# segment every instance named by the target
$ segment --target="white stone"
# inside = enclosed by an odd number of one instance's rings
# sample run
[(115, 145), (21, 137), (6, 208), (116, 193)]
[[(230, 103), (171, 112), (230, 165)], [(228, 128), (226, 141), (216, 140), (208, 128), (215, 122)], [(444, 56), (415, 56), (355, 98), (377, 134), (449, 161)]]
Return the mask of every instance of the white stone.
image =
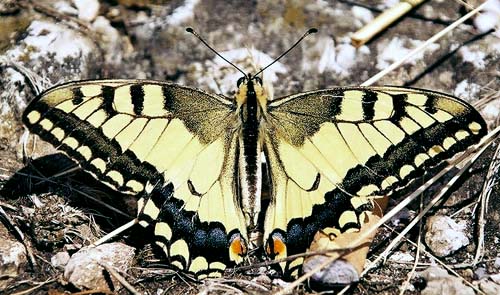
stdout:
[(425, 241), (427, 245), (436, 256), (440, 257), (444, 257), (469, 244), (469, 240), (464, 232), (465, 226), (457, 223), (448, 216), (436, 215), (428, 218), (426, 225)]
[(485, 69), (486, 65), (486, 60), (485, 62), (486, 54), (487, 53), (477, 50), (472, 50), (468, 47), (461, 47), (458, 52), (461, 57), (462, 57), (463, 61), (471, 63), (476, 68), (480, 70)]
[(361, 20), (361, 22), (365, 24), (369, 22), (374, 18), (372, 13), (369, 9), (362, 7), (358, 6), (354, 6), (351, 8), (352, 14), (353, 12), (354, 17)]
[(90, 22), (94, 20), (97, 16), (99, 11), (100, 5), (98, 1), (99, 0), (73, 0), (73, 2), (77, 8), (78, 10), (78, 18), (82, 20)]
[(393, 253), (389, 258), (389, 260), (396, 262), (405, 263), (414, 261), (414, 257), (409, 253), (407, 253), (396, 251), (398, 252)]
[(481, 90), (481, 86), (477, 84), (470, 82), (466, 79), (458, 83), (454, 91), (454, 95), (465, 100), (472, 100), (479, 92)]
[[(397, 37), (395, 37), (388, 42), (383, 42), (377, 45), (378, 54), (377, 59), (377, 63), (376, 68), (380, 70), (384, 69), (393, 63), (400, 60), (410, 53), (412, 50), (422, 44), (425, 41), (417, 40), (410, 40), (412, 39), (406, 41)], [(424, 50), (416, 54), (411, 58), (404, 63), (409, 64), (415, 65), (417, 61), (423, 59), (424, 55), (428, 52), (432, 52), (440, 48), (440, 44), (432, 43), (427, 46)]]

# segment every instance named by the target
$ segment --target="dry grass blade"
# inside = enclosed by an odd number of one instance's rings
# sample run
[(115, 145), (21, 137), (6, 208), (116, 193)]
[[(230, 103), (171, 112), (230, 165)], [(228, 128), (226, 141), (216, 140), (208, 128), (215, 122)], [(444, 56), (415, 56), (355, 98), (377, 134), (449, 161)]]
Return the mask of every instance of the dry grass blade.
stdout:
[(98, 240), (91, 244), (90, 247), (94, 247), (99, 245), (105, 242), (114, 237), (138, 223), (138, 219), (136, 218), (119, 227), (105, 235)]
[(234, 283), (234, 284), (250, 286), (265, 292), (268, 292), (269, 290), (269, 289), (256, 282), (246, 280), (228, 279), (221, 279), (220, 281), (224, 283)]
[(464, 22), (476, 14), (483, 9), (487, 2), (484, 2), (475, 9), (468, 13), (466, 15), (454, 22), (449, 26), (444, 29), (427, 40), (419, 46), (410, 52), (405, 56), (399, 60), (395, 62), (366, 81), (360, 85), (362, 86), (369, 86), (381, 79), (381, 78), (401, 65), (415, 55), (423, 50), (428, 46), (434, 42), (438, 40)]
[(122, 284), (131, 294), (136, 295), (141, 295), (141, 293), (134, 288), (131, 284), (127, 282), (125, 278), (118, 273), (113, 267), (109, 266), (104, 263), (99, 263), (99, 265), (106, 269), (106, 271), (110, 274)]
[(44, 286), (45, 285), (56, 281), (58, 279), (49, 279), (43, 282), (37, 283), (37, 285), (33, 287), (19, 292), (13, 293), (10, 294), (12, 295), (20, 295), (31, 294), (36, 290)]
[[(12, 68), (23, 75), (33, 91), (35, 95), (39, 95), (43, 90), (49, 86), (51, 86), (51, 82), (46, 78), (41, 77), (40, 75), (30, 69), (26, 67), (22, 64), (11, 59), (1, 58), (0, 61), (0, 65), (4, 65)], [(5, 85), (8, 87), (10, 85)]]
[(35, 258), (33, 254), (31, 243), (29, 239), (25, 236), (19, 228), (12, 220), (7, 213), (3, 210), (2, 206), (0, 206), (0, 218), (3, 218), (7, 223), (8, 227), (10, 227), (15, 232), (18, 237), (19, 240), (21, 240), (25, 248), (28, 255), (29, 260), (32, 267), (36, 267), (37, 265)]
[[(435, 265), (435, 263), (439, 264), (449, 272), (461, 279), (464, 283), (468, 285), (472, 288), (479, 294), (484, 294), (483, 292), (479, 290), (477, 286), (471, 283), (454, 270), (450, 265), (448, 265), (440, 260), (440, 259), (433, 255), (429, 252), (424, 249), (426, 248), (419, 247), (420, 251), (427, 256), (432, 259), (433, 262), (436, 262), (428, 265), (426, 266), (430, 266)], [(406, 239), (405, 241), (417, 248), (419, 246), (413, 242), (413, 241)], [(459, 267), (455, 266), (455, 268), (471, 267), (470, 263), (469, 265), (462, 265)]]
[(75, 295), (81, 295), (98, 294), (107, 294), (114, 295), (117, 293), (108, 290), (98, 289), (94, 289), (92, 290), (88, 290), (72, 293), (70, 294)]
[(487, 104), (500, 98), (500, 90), (492, 89), (489, 86), (489, 84), (492, 84), (494, 80), (492, 80), (482, 87), (482, 88), (487, 90), (489, 92), (488, 93), (473, 103), (474, 107), (479, 109), (484, 108)]
[[(420, 252), (422, 246), (421, 242), (423, 229), (423, 223), (419, 223), (419, 233), (417, 243), (415, 256), (415, 260), (413, 266), (411, 270), (407, 275), (407, 278), (402, 286), (399, 294), (402, 295), (404, 294), (410, 284), (410, 281), (413, 275), (414, 275), (419, 262)], [(423, 199), (421, 194), (419, 210), (422, 210), (423, 203)]]
[(28, 0), (27, 3), (20, 2), (19, 4), (25, 8), (31, 8), (47, 16), (52, 17), (58, 20), (62, 20), (66, 21), (66, 24), (71, 24), (71, 22), (75, 23), (78, 25), (74, 28), (84, 33), (92, 32), (91, 28), (89, 24), (77, 18), (63, 13), (53, 8), (49, 5), (43, 3), (39, 3), (39, 1), (30, 1)]
[(207, 282), (206, 280), (204, 287), (200, 289), (200, 291), (196, 294), (200, 295), (217, 294), (245, 294), (245, 292), (237, 288), (227, 284), (212, 280), (208, 280)]
[(485, 218), (488, 209), (487, 208), (492, 191), (493, 193), (493, 188), (498, 182), (499, 178), (498, 178), (500, 167), (500, 145), (498, 145), (489, 167), (488, 174), (481, 193), (479, 199), (480, 206), (480, 210), (477, 224), (478, 228), (478, 239), (476, 253), (472, 264), (475, 265), (479, 262), (483, 255), (484, 245), (484, 228), (486, 223)]

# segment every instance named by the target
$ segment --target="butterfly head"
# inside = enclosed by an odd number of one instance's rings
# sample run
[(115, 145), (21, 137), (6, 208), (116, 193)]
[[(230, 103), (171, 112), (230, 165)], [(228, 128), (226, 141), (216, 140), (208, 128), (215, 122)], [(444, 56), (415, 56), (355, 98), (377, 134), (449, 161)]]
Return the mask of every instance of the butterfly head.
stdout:
[(267, 103), (267, 96), (265, 91), (263, 87), (263, 83), (261, 78), (257, 76), (253, 76), (252, 74), (247, 74), (237, 80), (237, 85), (238, 89), (236, 95), (236, 100), (239, 106), (240, 106), (248, 102), (249, 99), (256, 99), (259, 105), (263, 108)]
[(237, 80), (237, 87), (239, 88), (243, 83), (247, 83), (252, 82), (253, 84), (257, 84), (261, 86), (263, 85), (262, 80), (261, 78), (257, 76), (253, 76), (252, 74), (248, 73), (248, 74), (242, 77)]

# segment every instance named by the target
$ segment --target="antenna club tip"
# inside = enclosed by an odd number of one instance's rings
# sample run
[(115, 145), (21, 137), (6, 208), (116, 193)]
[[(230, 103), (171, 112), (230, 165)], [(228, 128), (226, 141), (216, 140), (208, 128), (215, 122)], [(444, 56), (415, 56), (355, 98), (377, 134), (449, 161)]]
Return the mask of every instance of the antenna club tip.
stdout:
[(318, 29), (316, 28), (310, 28), (307, 32), (307, 34), (313, 34), (318, 32)]
[(194, 32), (193, 28), (189, 27), (188, 28), (187, 26), (186, 31), (190, 33), (194, 33)]

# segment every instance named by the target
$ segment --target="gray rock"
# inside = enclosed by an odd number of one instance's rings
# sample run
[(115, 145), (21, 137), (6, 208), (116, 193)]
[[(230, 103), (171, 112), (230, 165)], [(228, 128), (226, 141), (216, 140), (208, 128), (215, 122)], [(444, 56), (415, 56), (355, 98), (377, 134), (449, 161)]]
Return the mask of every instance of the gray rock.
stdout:
[(486, 269), (487, 268), (482, 267), (478, 267), (474, 272), (474, 276), (479, 280), (484, 279), (482, 278), (488, 277), (488, 273)]
[(449, 275), (446, 270), (436, 266), (431, 266), (425, 270), (416, 274), (427, 280), (427, 284), (426, 288), (422, 291), (421, 295), (474, 295), (475, 293), (471, 287), (464, 285), (463, 281), (460, 278)]
[(490, 279), (494, 282), (500, 285), (500, 272), (499, 274), (495, 274), (490, 276)]
[(23, 272), (23, 266), (27, 264), (27, 257), (25, 248), (23, 244), (17, 241), (13, 240), (9, 234), (7, 229), (0, 222), (0, 291), (6, 287), (11, 280)]
[(500, 268), (500, 257), (496, 257), (494, 263), (494, 267), (499, 268)]
[[(4, 74), (0, 74), (0, 90), (4, 90), (0, 94), (0, 102), (2, 107), (19, 113), (26, 107), (26, 100), (29, 96), (29, 88), (25, 88), (24, 78), (29, 76), (32, 83), (41, 91), (53, 84), (91, 77), (91, 73), (96, 73), (98, 68), (96, 64), (96, 52), (99, 52), (93, 41), (88, 37), (62, 24), (39, 20), (33, 20), (20, 40), (0, 55), (0, 63), (12, 69)], [(13, 84), (13, 80), (19, 82)]]
[(479, 287), (481, 291), (488, 295), (496, 295), (500, 294), (500, 285), (497, 283), (489, 279), (484, 279), (480, 281), (479, 282)]
[(444, 257), (469, 244), (469, 240), (464, 232), (464, 226), (457, 223), (454, 220), (447, 216), (437, 215), (438, 216), (433, 216), (428, 219), (426, 225), (425, 241), (427, 245), (436, 256), (440, 257)]
[(59, 252), (52, 256), (51, 258), (51, 262), (52, 266), (57, 267), (62, 267), (66, 266), (70, 259), (70, 256), (68, 252)]
[[(135, 249), (122, 243), (108, 243), (92, 248), (84, 248), (72, 255), (68, 263), (65, 268), (64, 277), (69, 283), (80, 289), (96, 289), (109, 290), (113, 291), (121, 288), (121, 284), (112, 276), (107, 273), (101, 265), (105, 264), (115, 269), (119, 272), (126, 272), (128, 268), (132, 263), (134, 256)], [(109, 282), (113, 283), (110, 286)]]
[[(330, 285), (344, 285), (359, 281), (359, 275), (357, 271), (352, 264), (341, 259), (337, 259), (332, 263), (322, 270), (313, 274), (311, 278), (315, 281), (323, 284)], [(329, 257), (323, 256), (315, 256), (308, 259), (303, 265), (303, 271), (306, 272), (312, 271), (316, 267), (322, 264), (325, 260), (330, 258)]]

